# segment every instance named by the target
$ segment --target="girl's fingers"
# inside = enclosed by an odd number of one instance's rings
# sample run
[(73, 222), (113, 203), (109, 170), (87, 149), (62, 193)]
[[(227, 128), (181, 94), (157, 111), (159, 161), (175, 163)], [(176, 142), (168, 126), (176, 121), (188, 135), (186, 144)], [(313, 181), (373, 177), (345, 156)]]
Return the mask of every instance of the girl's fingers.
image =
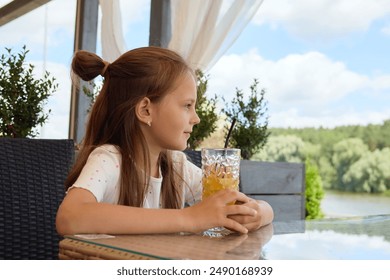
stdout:
[(248, 233), (248, 229), (244, 226), (237, 222), (231, 219), (227, 218), (226, 221), (223, 226), (226, 228), (229, 228), (230, 230), (245, 234)]
[(232, 190), (226, 189), (228, 190), (222, 190), (215, 194), (216, 197), (222, 200), (222, 202), (226, 204), (235, 201), (239, 201), (242, 203), (246, 203), (250, 201), (250, 198), (248, 197), (244, 194), (238, 191)]
[[(244, 233), (244, 234), (248, 232), (247, 224), (249, 224), (254, 220), (257, 215), (257, 211), (251, 207), (250, 207), (252, 199), (248, 197), (244, 194), (240, 192), (233, 190), (222, 190), (211, 196), (203, 201), (202, 204), (203, 205), (210, 210), (213, 209), (212, 211), (216, 214), (215, 219), (216, 217), (218, 221), (215, 225), (224, 227), (240, 233)], [(240, 203), (231, 205), (232, 202), (238, 202)], [(237, 217), (247, 217), (242, 220), (241, 218), (237, 219)]]
[(257, 215), (257, 211), (249, 207), (241, 205), (227, 205), (226, 208), (226, 214), (227, 216), (232, 215), (238, 215), (251, 216), (255, 216)]

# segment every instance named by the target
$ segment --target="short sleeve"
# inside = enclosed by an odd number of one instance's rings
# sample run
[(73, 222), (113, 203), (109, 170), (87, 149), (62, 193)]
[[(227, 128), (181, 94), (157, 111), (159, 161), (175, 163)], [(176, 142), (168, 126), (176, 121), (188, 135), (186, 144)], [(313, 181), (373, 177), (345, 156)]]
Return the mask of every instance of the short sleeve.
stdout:
[(192, 163), (193, 162), (188, 161), (186, 155), (182, 152), (173, 152), (173, 160), (175, 164), (180, 166), (175, 167), (179, 170), (182, 169), (182, 175), (184, 180), (183, 191), (183, 201), (185, 205), (193, 205), (197, 203), (201, 200), (202, 190), (202, 173), (201, 169)]
[(104, 145), (93, 150), (88, 159), (78, 178), (71, 188), (77, 187), (89, 190), (95, 197), (98, 202), (105, 202), (113, 204), (117, 203), (119, 195), (120, 177), (120, 171), (121, 157), (119, 152), (113, 145)]

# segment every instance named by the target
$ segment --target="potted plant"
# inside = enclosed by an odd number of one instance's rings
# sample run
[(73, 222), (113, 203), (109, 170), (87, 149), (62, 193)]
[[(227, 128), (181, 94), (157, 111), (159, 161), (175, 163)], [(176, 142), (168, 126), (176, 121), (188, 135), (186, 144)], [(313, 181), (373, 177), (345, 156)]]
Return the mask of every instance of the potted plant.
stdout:
[(22, 49), (18, 54), (12, 54), (12, 49), (6, 48), (6, 53), (0, 56), (0, 137), (23, 138), (34, 137), (39, 134), (36, 128), (38, 125), (42, 126), (47, 120), (51, 110), (45, 113), (44, 108), (49, 97), (57, 90), (58, 86), (55, 82), (55, 78), (50, 76), (50, 73), (46, 71), (43, 78), (39, 79), (33, 75), (34, 65), (25, 62), (28, 51), (24, 45)]
[(253, 83), (250, 87), (251, 92), (247, 100), (245, 100), (243, 91), (239, 89), (236, 89), (236, 95), (232, 101), (228, 102), (223, 98), (225, 102), (225, 107), (221, 110), (227, 116), (228, 124), (225, 126), (226, 136), (228, 132), (233, 119), (237, 120), (236, 125), (231, 134), (231, 141), (232, 147), (241, 148), (241, 155), (244, 160), (249, 160), (254, 154), (262, 149), (267, 142), (268, 136), (271, 134), (267, 131), (268, 127), (267, 103), (264, 97), (265, 93), (265, 88), (258, 92), (258, 80), (255, 78)]

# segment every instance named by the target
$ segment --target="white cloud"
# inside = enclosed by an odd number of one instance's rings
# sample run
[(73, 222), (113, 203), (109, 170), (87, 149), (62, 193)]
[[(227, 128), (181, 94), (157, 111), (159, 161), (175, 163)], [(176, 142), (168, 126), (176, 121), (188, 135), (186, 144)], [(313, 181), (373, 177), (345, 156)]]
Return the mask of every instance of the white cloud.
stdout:
[(303, 54), (292, 54), (276, 61), (266, 60), (259, 55), (255, 49), (242, 55), (233, 54), (223, 56), (210, 71), (209, 94), (223, 96), (228, 101), (234, 96), (236, 87), (249, 94), (249, 87), (256, 77), (260, 82), (260, 87), (266, 90), (265, 98), (268, 102), (271, 126), (295, 127), (314, 126), (332, 127), (337, 125), (379, 123), (390, 117), (390, 110), (380, 111), (369, 106), (362, 110), (355, 109), (352, 104), (347, 103), (342, 108), (338, 102), (342, 99), (351, 101), (363, 92), (367, 94), (371, 92), (381, 96), (390, 89), (390, 76), (383, 76), (369, 77), (360, 75), (350, 70), (341, 62), (331, 60), (323, 54), (318, 52), (310, 52)]
[(384, 26), (381, 30), (381, 32), (387, 36), (390, 36), (390, 25), (386, 25), (388, 26)]
[[(50, 73), (50, 76), (55, 78), (59, 86), (58, 90), (49, 98), (48, 103), (45, 107), (46, 112), (51, 109), (48, 120), (43, 127), (37, 129), (40, 133), (39, 138), (43, 138), (64, 139), (68, 138), (68, 131), (69, 119), (70, 105), (71, 87), (70, 72), (69, 67), (62, 64), (48, 62), (45, 69)], [(35, 67), (34, 71), (36, 79), (40, 79), (42, 76), (42, 62), (38, 61), (30, 61)]]
[(133, 23), (143, 21), (145, 13), (150, 10), (150, 0), (142, 0), (132, 1), (124, 0), (120, 0), (120, 4), (122, 20), (124, 27), (127, 28)]
[(296, 108), (291, 108), (287, 110), (274, 112), (271, 111), (269, 123), (271, 127), (292, 127), (296, 128), (313, 127), (317, 127), (332, 128), (343, 125), (359, 125), (378, 124), (382, 124), (384, 120), (390, 118), (390, 109), (382, 111), (370, 110), (359, 111), (353, 110), (347, 110), (342, 112), (338, 111), (327, 110), (323, 113), (313, 114), (308, 114), (304, 111)]
[(318, 52), (311, 52), (303, 54), (291, 54), (277, 61), (266, 60), (259, 55), (255, 49), (249, 52), (241, 55), (234, 54), (223, 56), (210, 72), (210, 90), (232, 97), (235, 87), (242, 89), (248, 89), (251, 82), (256, 78), (260, 80), (260, 84), (268, 91), (268, 99), (274, 102), (288, 102), (293, 105), (296, 104), (323, 104), (340, 98), (350, 93), (367, 85), (367, 78), (357, 74), (347, 69), (343, 63), (331, 60), (324, 55)]
[(373, 236), (349, 234), (344, 234), (328, 230), (326, 231), (310, 230), (303, 234), (274, 235), (269, 243), (262, 248), (266, 258), (271, 259), (315, 259), (319, 260), (342, 259), (381, 259), (390, 256), (390, 243), (380, 236)]
[(319, 39), (324, 40), (342, 36), (350, 33), (359, 32), (367, 30), (374, 21), (386, 16), (390, 16), (390, 6), (388, 0), (373, 0), (369, 1), (363, 0), (318, 0), (314, 1), (310, 0), (273, 0), (264, 2), (252, 21), (256, 24), (269, 24), (275, 28), (283, 28), (292, 34), (301, 38), (308, 39)]
[[(47, 8), (48, 36), (48, 44), (56, 45), (55, 38), (66, 35), (73, 37), (75, 20), (76, 6), (76, 1), (60, 0), (52, 1), (10, 22), (0, 28), (0, 36), (2, 39), (1, 45), (8, 45), (19, 44), (22, 42), (28, 46), (37, 45), (42, 45), (45, 38), (45, 20), (46, 10)], [(56, 35), (59, 31), (62, 35)]]

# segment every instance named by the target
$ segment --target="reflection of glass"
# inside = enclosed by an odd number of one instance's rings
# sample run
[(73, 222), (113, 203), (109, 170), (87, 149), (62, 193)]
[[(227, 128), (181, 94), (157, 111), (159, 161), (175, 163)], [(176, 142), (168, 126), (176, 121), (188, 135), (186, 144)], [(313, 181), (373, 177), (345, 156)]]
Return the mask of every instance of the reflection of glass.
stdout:
[[(239, 180), (240, 154), (240, 149), (232, 149), (228, 148), (220, 149), (208, 149), (204, 148), (202, 151), (202, 184), (203, 188), (202, 199), (204, 199), (223, 189), (231, 189), (238, 190)], [(205, 232), (205, 235), (219, 237), (230, 233), (230, 231), (222, 227), (216, 227)], [(233, 200), (230, 204), (234, 204)]]

